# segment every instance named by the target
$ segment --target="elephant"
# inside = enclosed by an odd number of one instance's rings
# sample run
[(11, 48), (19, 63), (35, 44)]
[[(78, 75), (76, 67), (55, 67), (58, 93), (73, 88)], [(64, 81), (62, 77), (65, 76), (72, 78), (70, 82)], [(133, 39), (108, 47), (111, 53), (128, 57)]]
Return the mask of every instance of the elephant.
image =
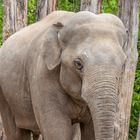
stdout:
[(44, 140), (72, 140), (73, 126), (77, 122), (80, 126), (81, 136), (81, 140), (114, 140), (119, 126), (117, 119), (119, 98), (119, 91), (120, 81), (126, 58), (124, 51), (124, 46), (126, 42), (126, 30), (121, 20), (115, 15), (104, 13), (97, 15), (87, 11), (76, 12), (78, 13), (63, 11), (54, 11), (42, 20), (26, 27), (14, 34), (8, 39), (4, 43), (0, 49), (0, 110), (5, 131), (6, 132), (7, 140), (30, 140), (30, 136), (31, 132), (37, 136), (41, 133)]

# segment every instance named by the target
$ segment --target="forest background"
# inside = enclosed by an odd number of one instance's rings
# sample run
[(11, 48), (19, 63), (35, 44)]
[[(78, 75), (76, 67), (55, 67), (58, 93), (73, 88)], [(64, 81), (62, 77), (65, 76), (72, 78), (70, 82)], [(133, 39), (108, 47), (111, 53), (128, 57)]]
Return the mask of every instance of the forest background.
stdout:
[[(137, 68), (135, 75), (135, 81), (134, 85), (133, 96), (131, 112), (130, 128), (129, 131), (129, 140), (134, 140), (136, 137), (138, 122), (139, 115), (140, 109), (140, 32), (139, 30), (138, 47), (138, 52), (139, 54)], [(78, 12), (80, 9), (80, 0), (58, 0), (58, 4), (57, 8), (58, 10), (62, 10)], [(102, 12), (105, 13), (112, 13), (116, 15), (118, 11), (118, 4), (117, 0), (103, 0), (102, 8)], [(28, 0), (28, 25), (33, 23), (36, 22), (36, 14), (37, 0)], [(0, 46), (2, 45), (3, 35), (3, 21), (4, 13), (3, 8), (4, 10), (3, 0), (0, 0)], [(139, 18), (140, 16), (140, 9), (139, 11)], [(139, 24), (139, 28), (140, 30), (140, 26)]]

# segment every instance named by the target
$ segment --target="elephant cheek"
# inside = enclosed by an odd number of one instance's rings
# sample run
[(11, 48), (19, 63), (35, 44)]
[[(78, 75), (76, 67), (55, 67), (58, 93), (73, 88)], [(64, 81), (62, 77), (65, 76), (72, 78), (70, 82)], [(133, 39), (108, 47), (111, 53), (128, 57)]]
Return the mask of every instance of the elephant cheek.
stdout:
[(63, 65), (61, 66), (60, 75), (60, 81), (61, 85), (66, 92), (68, 94), (72, 97), (78, 99), (80, 98), (81, 94), (81, 80), (79, 76), (74, 72), (70, 69)]

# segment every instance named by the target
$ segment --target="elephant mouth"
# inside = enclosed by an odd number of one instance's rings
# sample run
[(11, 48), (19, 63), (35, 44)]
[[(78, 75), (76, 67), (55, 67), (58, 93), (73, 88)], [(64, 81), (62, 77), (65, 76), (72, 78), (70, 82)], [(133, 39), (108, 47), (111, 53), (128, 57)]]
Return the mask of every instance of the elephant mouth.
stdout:
[(91, 113), (92, 119), (94, 123), (95, 136), (96, 140), (114, 140), (116, 135), (118, 128), (117, 130), (116, 126), (120, 125), (115, 123), (118, 122), (116, 117), (118, 112), (118, 96), (119, 82), (119, 78), (120, 72), (117, 68), (101, 67), (92, 67), (94, 68), (90, 68), (90, 70), (87, 70), (87, 74), (85, 73), (84, 81), (83, 83), (82, 96), (87, 103), (89, 107)]

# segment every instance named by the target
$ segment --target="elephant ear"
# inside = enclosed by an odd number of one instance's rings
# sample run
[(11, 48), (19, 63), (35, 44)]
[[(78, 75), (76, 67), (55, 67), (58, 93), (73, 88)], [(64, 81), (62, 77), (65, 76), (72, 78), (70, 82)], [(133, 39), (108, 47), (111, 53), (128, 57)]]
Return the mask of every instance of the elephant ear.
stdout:
[(53, 70), (54, 68), (60, 64), (60, 58), (62, 50), (62, 49), (59, 42), (58, 35), (59, 31), (63, 28), (63, 24), (59, 22), (57, 24), (53, 24), (52, 26), (48, 28), (46, 35), (45, 33), (45, 37), (44, 39), (42, 48), (44, 49), (42, 49), (43, 53), (43, 57), (45, 60), (47, 67), (49, 70)]
[(125, 53), (125, 46), (127, 42), (128, 37), (127, 39), (128, 35), (128, 30), (127, 29), (121, 20), (117, 17), (117, 19), (115, 23), (114, 30), (113, 32), (117, 35), (117, 39), (119, 43), (120, 46)]

